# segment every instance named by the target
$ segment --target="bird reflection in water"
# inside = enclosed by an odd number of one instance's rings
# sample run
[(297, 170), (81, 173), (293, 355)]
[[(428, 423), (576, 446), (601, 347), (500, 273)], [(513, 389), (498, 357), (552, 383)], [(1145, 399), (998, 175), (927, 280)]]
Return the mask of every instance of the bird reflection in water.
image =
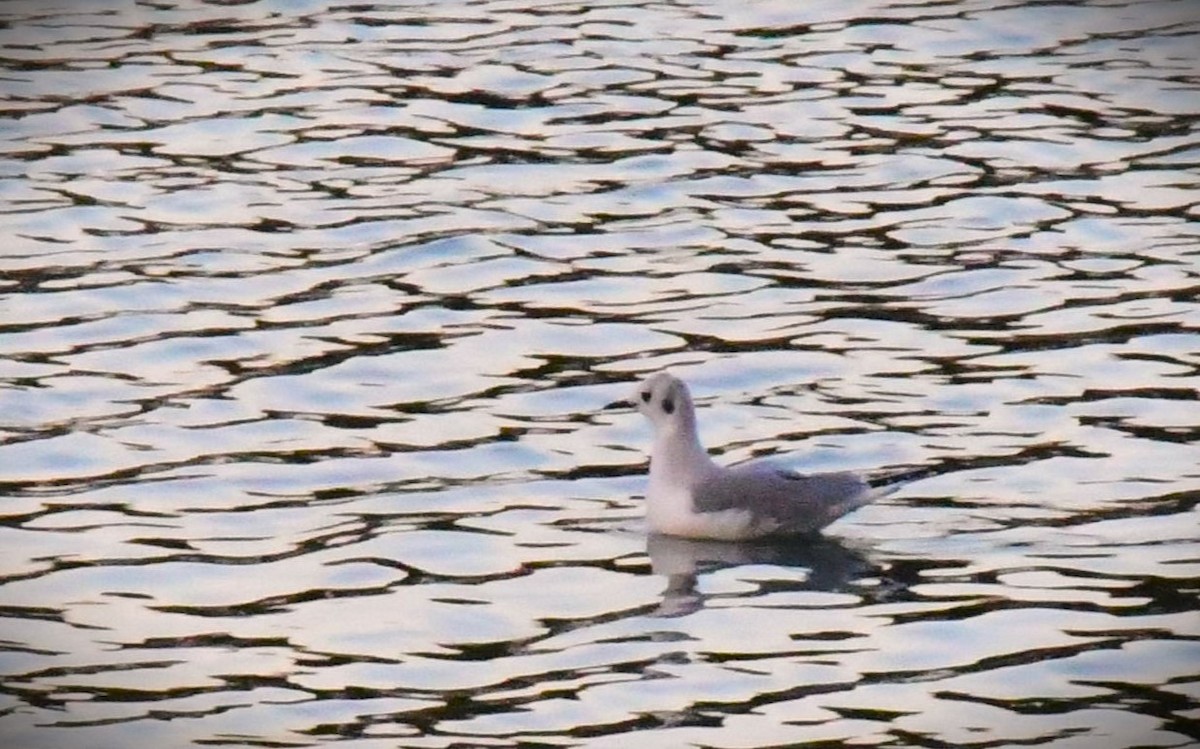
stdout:
[(873, 575), (877, 568), (862, 554), (833, 539), (825, 537), (780, 538), (738, 543), (691, 539), (651, 533), (647, 539), (647, 552), (650, 558), (652, 572), (667, 579), (667, 586), (656, 615), (664, 617), (682, 616), (703, 608), (707, 596), (697, 588), (700, 575), (743, 565), (772, 565), (789, 568), (805, 568), (809, 573), (797, 587), (805, 590), (834, 591), (843, 589), (852, 582)]

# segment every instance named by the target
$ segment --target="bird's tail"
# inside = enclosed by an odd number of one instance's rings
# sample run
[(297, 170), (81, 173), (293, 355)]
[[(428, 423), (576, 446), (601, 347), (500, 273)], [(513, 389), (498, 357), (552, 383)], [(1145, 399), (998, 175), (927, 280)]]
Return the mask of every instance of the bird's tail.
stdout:
[(835, 508), (836, 516), (839, 517), (875, 501), (880, 498), (888, 495), (900, 488), (899, 484), (893, 485), (877, 486), (869, 484), (864, 484), (862, 491), (848, 497)]

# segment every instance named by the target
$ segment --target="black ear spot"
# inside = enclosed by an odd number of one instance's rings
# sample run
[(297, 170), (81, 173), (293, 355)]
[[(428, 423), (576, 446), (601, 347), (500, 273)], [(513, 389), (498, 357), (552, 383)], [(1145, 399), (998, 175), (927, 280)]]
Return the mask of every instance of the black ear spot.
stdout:
[(673, 413), (675, 409), (674, 399), (667, 397), (662, 402), (662, 408), (665, 413), (669, 415)]
[(651, 399), (651, 393), (648, 391), (643, 391), (640, 393), (640, 397), (643, 403), (649, 403)]

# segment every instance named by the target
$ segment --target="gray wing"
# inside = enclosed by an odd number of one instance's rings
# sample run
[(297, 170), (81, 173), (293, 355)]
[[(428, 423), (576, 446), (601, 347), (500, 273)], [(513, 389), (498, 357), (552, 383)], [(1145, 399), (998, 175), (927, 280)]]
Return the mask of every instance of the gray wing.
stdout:
[(782, 530), (794, 532), (814, 532), (854, 509), (870, 502), (876, 496), (869, 485), (858, 475), (846, 472), (805, 475), (793, 473), (765, 463), (754, 463), (719, 471), (695, 488), (693, 496), (694, 509), (698, 512), (715, 512), (734, 509), (749, 510), (756, 519), (770, 520), (780, 524)]

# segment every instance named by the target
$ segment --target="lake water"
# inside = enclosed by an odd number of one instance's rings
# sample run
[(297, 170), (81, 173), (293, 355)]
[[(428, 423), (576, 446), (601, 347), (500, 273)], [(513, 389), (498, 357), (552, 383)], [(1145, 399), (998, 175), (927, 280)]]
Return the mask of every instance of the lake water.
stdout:
[[(13, 0), (0, 5), (0, 519), (0, 739), (14, 749), (219, 746), (488, 747), (1183, 747), (1200, 743), (1200, 302), (1200, 9), (1192, 0), (1136, 2), (430, 2)], [(668, 367), (693, 385), (704, 441), (725, 463), (774, 454), (808, 470), (923, 471), (926, 477), (837, 523), (819, 541), (725, 544), (647, 537), (641, 520), (649, 426), (630, 408), (613, 407), (643, 375)]]

